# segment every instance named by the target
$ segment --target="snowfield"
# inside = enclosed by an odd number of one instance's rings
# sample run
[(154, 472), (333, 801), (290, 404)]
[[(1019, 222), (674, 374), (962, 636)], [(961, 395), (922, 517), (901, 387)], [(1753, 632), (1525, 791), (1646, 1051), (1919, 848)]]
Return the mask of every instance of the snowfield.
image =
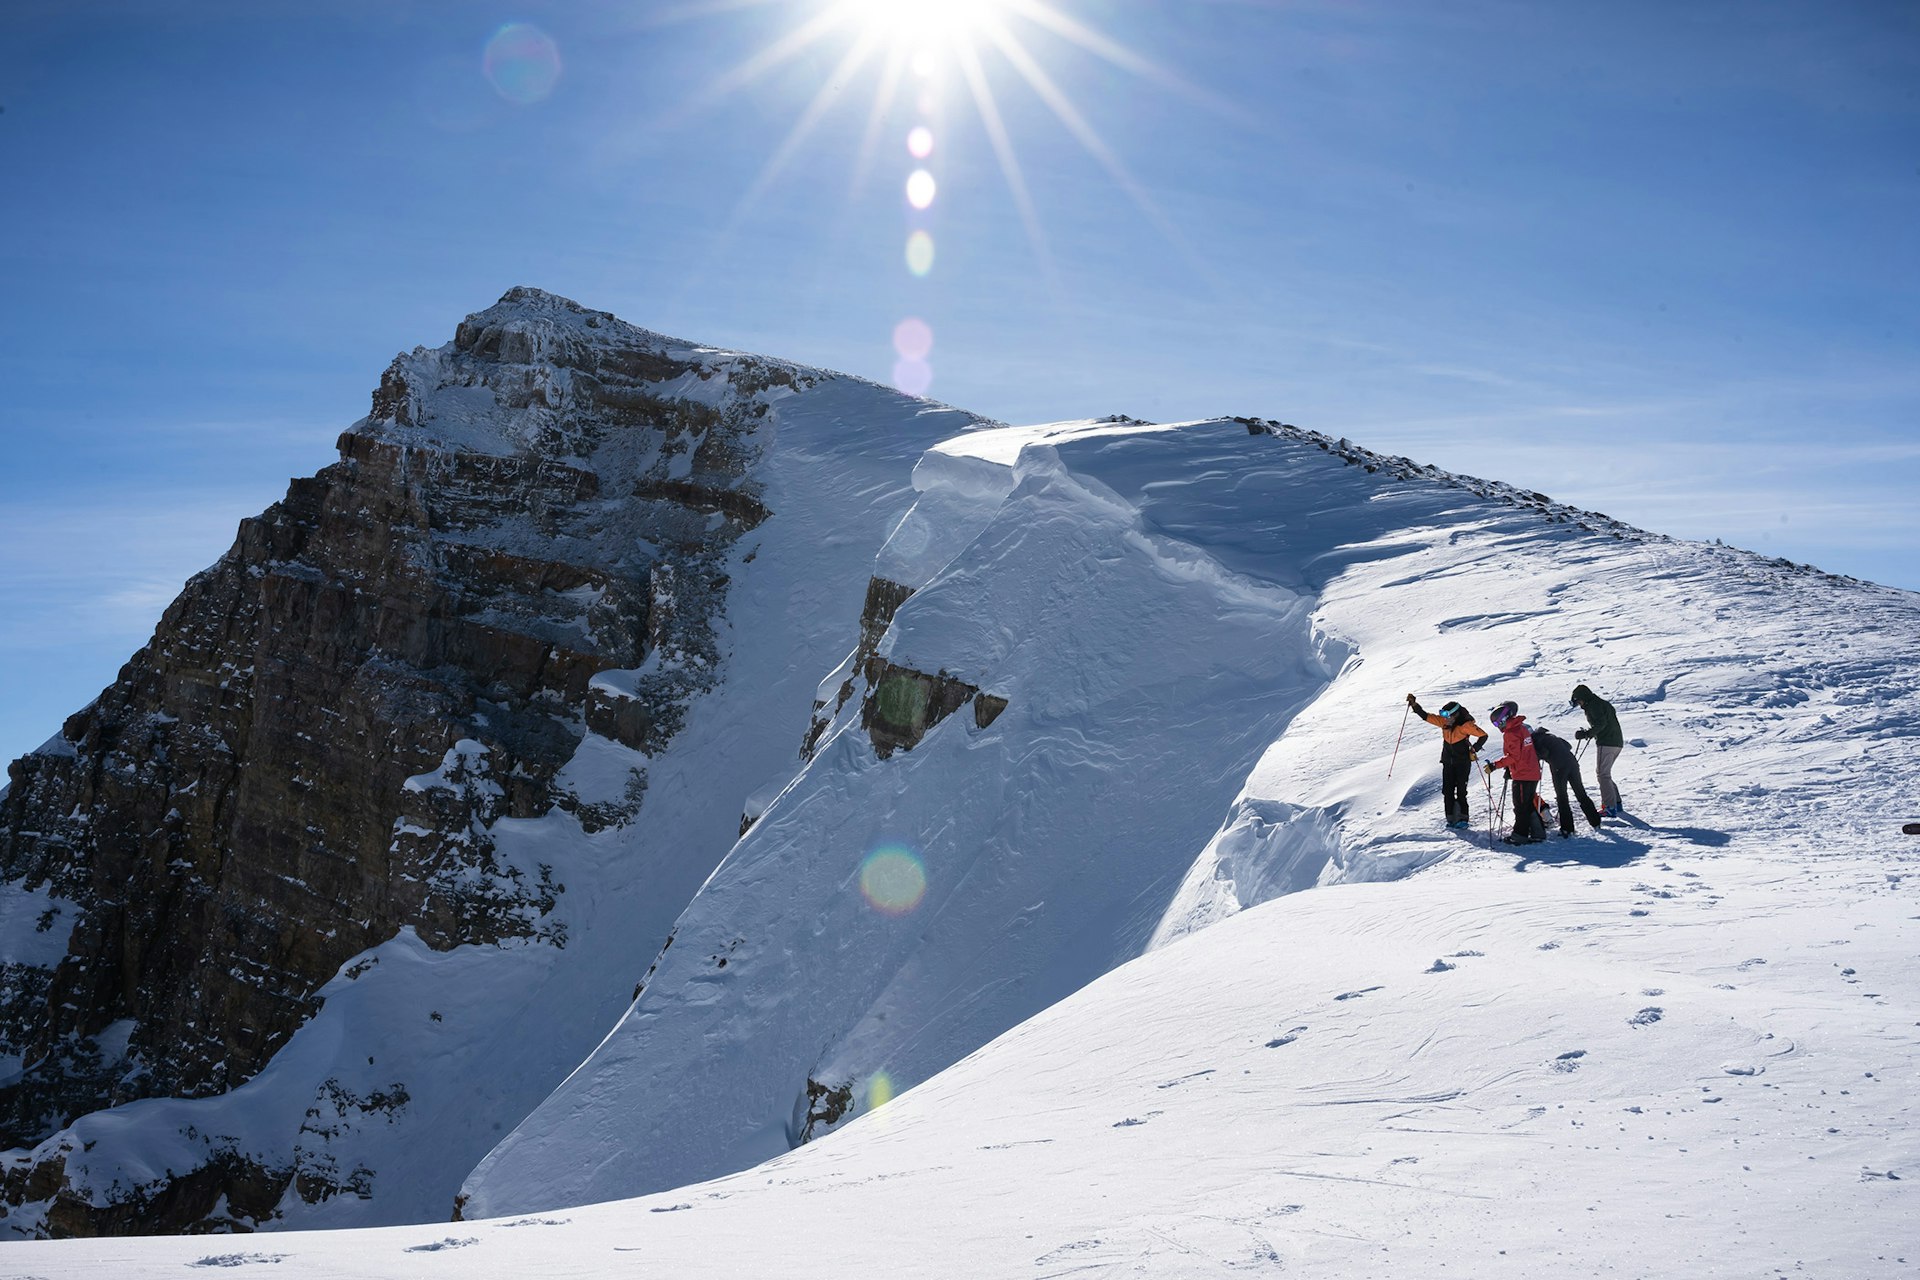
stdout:
[[(833, 721), (784, 783), (755, 747), (756, 821), (687, 904), (641, 995), (590, 1055), (466, 1180), (466, 1222), (239, 1237), (19, 1243), (0, 1248), (0, 1276), (133, 1277), (230, 1267), (281, 1277), (1327, 1275), (1909, 1276), (1920, 1269), (1920, 1139), (1914, 1111), (1920, 1042), (1920, 839), (1899, 834), (1920, 798), (1920, 597), (1714, 546), (1650, 536), (1528, 492), (1446, 474), (1275, 425), (1082, 423), (964, 433), (926, 453), (872, 573), (909, 589), (876, 657), (1007, 700), (988, 725), (968, 705), (884, 758), (862, 724), (865, 678), (847, 662), (820, 687)], [(1583, 722), (1565, 703), (1579, 681), (1616, 703), (1630, 744), (1616, 770), (1629, 818), (1521, 850), (1489, 842), (1489, 789), (1476, 779), (1471, 831), (1441, 825), (1437, 732), (1401, 718), (1405, 693), (1486, 712), (1503, 698), (1567, 737)], [(787, 696), (829, 672), (788, 673), (750, 625), (809, 580), (806, 548), (792, 546), (757, 575), (729, 657)], [(759, 722), (722, 692), (667, 776), (695, 796)], [(878, 853), (903, 880), (861, 882)], [(575, 929), (619, 927), (603, 911)]]
[(1702, 845), (1686, 834), (1639, 832), (1632, 866), (1589, 865), (1570, 856), (1515, 874), (1515, 859), (1475, 847), (1407, 881), (1330, 887), (1268, 903), (1122, 967), (877, 1112), (757, 1169), (641, 1199), (478, 1222), (377, 1230), (9, 1245), (0, 1255), (4, 1276), (141, 1277), (258, 1263), (272, 1277), (721, 1275), (802, 1277), (1314, 1274), (1321, 1275), (1903, 1276), (1920, 1260), (1915, 1222), (1913, 902), (1887, 847), (1787, 857), (1762, 839), (1746, 850)]

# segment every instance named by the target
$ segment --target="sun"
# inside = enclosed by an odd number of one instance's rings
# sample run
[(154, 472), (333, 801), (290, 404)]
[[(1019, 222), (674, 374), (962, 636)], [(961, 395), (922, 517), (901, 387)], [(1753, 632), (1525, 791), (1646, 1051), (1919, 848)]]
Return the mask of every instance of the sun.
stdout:
[(947, 51), (999, 21), (1004, 5), (997, 0), (841, 0), (836, 7), (845, 12), (849, 26), (858, 31), (875, 34), (894, 46), (915, 54)]
[[(739, 202), (723, 233), (728, 235), (772, 195), (775, 183), (834, 109), (873, 84), (859, 145), (853, 153), (849, 201), (860, 191), (890, 129), (904, 173), (897, 189), (906, 221), (900, 263), (916, 279), (934, 272), (942, 182), (937, 170), (951, 132), (970, 111), (1000, 170), (1007, 194), (1026, 232), (1037, 266), (1056, 298), (1065, 295), (1015, 139), (1046, 117), (1074, 140), (1204, 282), (1212, 279), (1211, 270), (1099, 131), (1049, 63), (1060, 57), (1088, 56), (1150, 85), (1187, 98), (1225, 119), (1243, 119), (1241, 110), (1211, 90), (1194, 85), (1067, 11), (1063, 0), (689, 0), (674, 20), (741, 10), (757, 14), (773, 39), (713, 78), (680, 109), (686, 115), (811, 56), (838, 47), (839, 57), (805, 59), (825, 67), (811, 100), (795, 104), (790, 125)], [(925, 395), (930, 380), (931, 327), (912, 315), (895, 327), (895, 385), (912, 395)]]
[(714, 78), (685, 108), (695, 110), (760, 79), (811, 50), (837, 42), (844, 48), (811, 101), (801, 108), (740, 204), (741, 212), (757, 203), (850, 86), (871, 71), (876, 83), (854, 169), (856, 187), (868, 170), (882, 126), (898, 101), (937, 102), (954, 94), (971, 104), (1044, 270), (1052, 271), (1044, 235), (1016, 150), (1013, 123), (1000, 98), (1005, 72), (1052, 116), (1174, 246), (1192, 259), (1190, 248), (1028, 42), (1037, 33), (1100, 60), (1136, 78), (1195, 101), (1226, 117), (1240, 113), (1216, 94), (1186, 82), (1109, 35), (1071, 16), (1056, 0), (695, 0), (677, 12), (683, 17), (741, 9), (790, 13), (793, 25), (737, 65)]

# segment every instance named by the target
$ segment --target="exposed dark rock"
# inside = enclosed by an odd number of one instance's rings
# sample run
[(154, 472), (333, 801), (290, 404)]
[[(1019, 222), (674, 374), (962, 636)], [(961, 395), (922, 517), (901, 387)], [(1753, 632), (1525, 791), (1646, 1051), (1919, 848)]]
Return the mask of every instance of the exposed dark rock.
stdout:
[(804, 1106), (795, 1132), (791, 1135), (794, 1145), (804, 1144), (813, 1138), (817, 1129), (824, 1133), (846, 1115), (853, 1105), (853, 1090), (850, 1084), (827, 1085), (810, 1077), (806, 1083), (804, 1094)]
[[(546, 868), (505, 865), (489, 833), (495, 821), (565, 809), (590, 830), (631, 820), (644, 803), (646, 775), (636, 767), (623, 797), (581, 798), (554, 783), (585, 729), (651, 752), (677, 732), (688, 700), (715, 680), (727, 557), (736, 538), (769, 516), (751, 469), (766, 408), (753, 394), (805, 376), (770, 362), (692, 351), (536, 290), (517, 290), (460, 325), (453, 345), (399, 357), (381, 378), (369, 417), (339, 438), (339, 460), (242, 525), (228, 554), (191, 580), (111, 688), (67, 722), (60, 745), (14, 762), (0, 805), (0, 881), (59, 902), (66, 955), (50, 968), (13, 964), (0, 971), (0, 1053), (20, 1054), (25, 1070), (0, 1092), (0, 1147), (33, 1147), (83, 1113), (143, 1097), (216, 1095), (249, 1080), (320, 1006), (316, 992), (354, 956), (410, 926), (434, 948), (525, 939), (564, 946), (553, 909), (565, 890)], [(62, 1157), (7, 1166), (0, 1206), (45, 1200), (52, 1235), (201, 1229), (217, 1199), (266, 1214), (292, 1178), (307, 1198), (352, 1191), (361, 1175), (295, 1159), (271, 1170), (210, 1150), (206, 1161), (97, 1207), (66, 1193)], [(687, 399), (665, 388), (718, 379), (732, 392)]]
[(826, 702), (816, 702), (807, 736), (801, 747), (801, 757), (811, 759), (820, 739), (854, 694), (856, 677), (865, 670), (898, 609), (913, 593), (913, 588), (875, 576), (869, 580), (861, 614), (859, 638), (847, 677), (842, 683), (830, 708)]
[(930, 675), (875, 657), (868, 662), (866, 676), (869, 692), (862, 706), (862, 723), (881, 759), (888, 758), (895, 749), (909, 750), (921, 741), (926, 732), (977, 695), (977, 688), (942, 672)]
[(1008, 704), (1007, 699), (986, 693), (978, 693), (974, 700), (975, 726), (980, 729), (988, 728), (1006, 708)]

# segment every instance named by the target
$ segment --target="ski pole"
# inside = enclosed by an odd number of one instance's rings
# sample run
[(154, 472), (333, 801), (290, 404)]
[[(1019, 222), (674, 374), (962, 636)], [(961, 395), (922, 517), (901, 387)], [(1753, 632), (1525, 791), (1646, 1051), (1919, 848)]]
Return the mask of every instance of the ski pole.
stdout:
[(1486, 768), (1483, 772), (1483, 783), (1486, 795), (1486, 810), (1489, 821), (1489, 849), (1490, 853), (1494, 851), (1495, 824), (1494, 802), (1491, 781), (1491, 770)]
[(1403, 714), (1403, 719), (1399, 734), (1397, 738), (1387, 777), (1390, 779), (1394, 765), (1397, 761), (1397, 751), (1404, 734), (1404, 729), (1412, 708), (1409, 702)]

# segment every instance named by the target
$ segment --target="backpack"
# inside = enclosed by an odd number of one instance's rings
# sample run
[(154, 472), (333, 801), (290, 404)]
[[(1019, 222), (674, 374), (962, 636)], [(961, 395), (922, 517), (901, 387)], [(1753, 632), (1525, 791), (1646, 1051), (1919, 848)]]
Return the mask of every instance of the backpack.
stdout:
[(1536, 794), (1534, 807), (1527, 833), (1530, 838), (1537, 841), (1545, 840), (1549, 827), (1558, 821), (1552, 804)]

